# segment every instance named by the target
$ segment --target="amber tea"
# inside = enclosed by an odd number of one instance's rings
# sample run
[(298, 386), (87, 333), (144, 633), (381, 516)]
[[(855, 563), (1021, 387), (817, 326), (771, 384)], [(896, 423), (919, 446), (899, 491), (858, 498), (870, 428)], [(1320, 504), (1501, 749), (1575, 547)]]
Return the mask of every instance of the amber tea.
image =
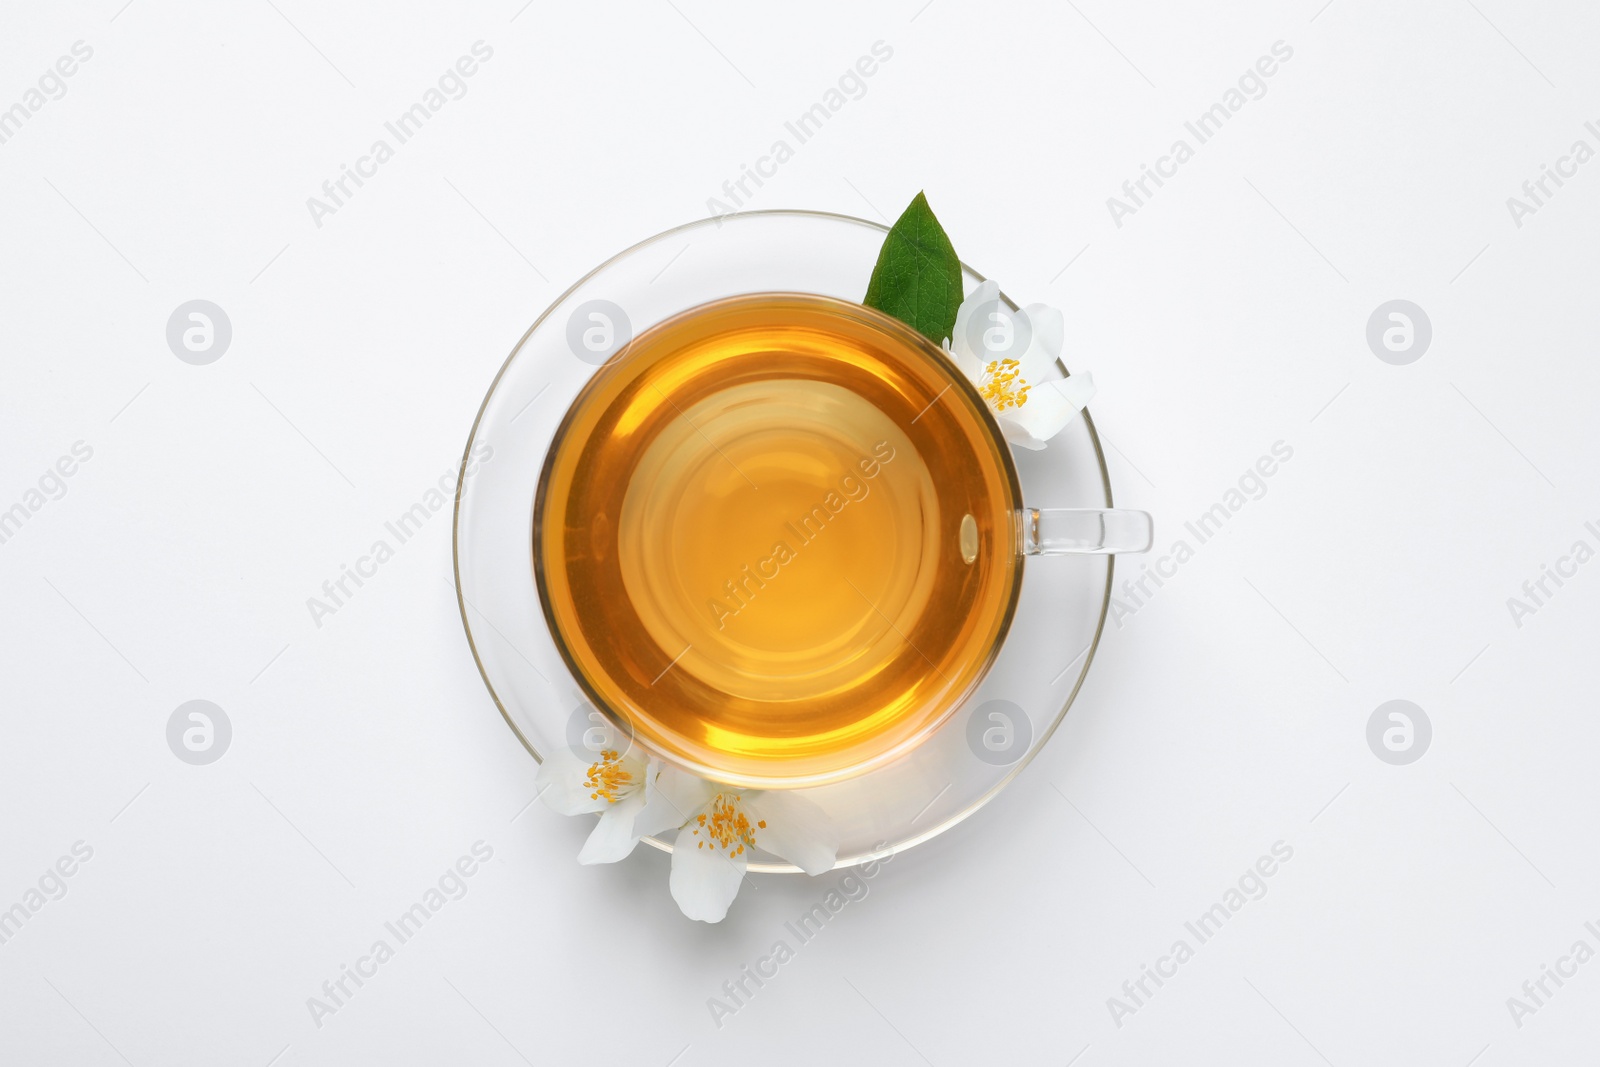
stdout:
[(980, 398), (943, 353), (902, 324), (859, 305), (799, 294), (759, 294), (720, 301), (670, 319), (636, 338), (595, 374), (572, 405), (549, 453), (536, 500), (534, 559), (545, 614), (562, 654), (592, 700), (649, 747), (708, 777), (740, 783), (807, 785), (865, 771), (906, 751), (942, 721), (976, 684), (992, 660), (1014, 610), (1020, 573), (1017, 482), (1008, 451)]

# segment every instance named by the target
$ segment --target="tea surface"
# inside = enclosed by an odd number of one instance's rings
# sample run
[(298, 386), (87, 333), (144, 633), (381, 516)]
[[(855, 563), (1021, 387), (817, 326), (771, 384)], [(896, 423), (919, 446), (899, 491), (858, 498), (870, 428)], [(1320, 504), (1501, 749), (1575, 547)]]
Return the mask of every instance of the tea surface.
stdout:
[(958, 703), (986, 668), (1012, 612), (1017, 577), (1014, 474), (972, 391), (910, 333), (864, 309), (818, 297), (739, 297), (669, 321), (638, 338), (599, 372), (574, 404), (542, 478), (535, 547), (544, 606), (567, 660), (598, 704), (620, 712), (643, 741), (728, 780), (778, 776), (796, 784), (857, 771), (899, 753)]

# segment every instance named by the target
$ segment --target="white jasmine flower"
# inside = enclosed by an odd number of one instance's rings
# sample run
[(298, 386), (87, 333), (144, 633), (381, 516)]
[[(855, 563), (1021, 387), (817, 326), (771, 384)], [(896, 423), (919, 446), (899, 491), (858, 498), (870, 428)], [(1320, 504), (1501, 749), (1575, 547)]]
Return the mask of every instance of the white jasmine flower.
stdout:
[(1064, 341), (1063, 317), (1059, 311), (1044, 304), (1033, 304), (1015, 313), (1000, 301), (998, 283), (986, 280), (964, 299), (958, 311), (952, 337), (944, 341), (947, 352), (988, 403), (1010, 444), (1039, 451), (1086, 406), (1096, 391), (1088, 372), (1068, 377), (1060, 362)]
[(758, 791), (714, 783), (668, 769), (661, 776), (662, 787), (655, 794), (675, 811), (687, 812), (674, 844), (670, 882), (671, 893), (686, 917), (707, 922), (721, 922), (738, 891), (746, 871), (750, 851), (757, 847), (792, 863), (813, 877), (833, 868), (837, 853), (836, 832), (824, 813), (814, 803), (791, 791)]
[(711, 782), (631, 753), (604, 750), (591, 762), (567, 749), (553, 752), (541, 766), (538, 779), (544, 803), (562, 814), (600, 813), (600, 819), (578, 856), (581, 864), (616, 862), (630, 854), (641, 838), (677, 827), (669, 888), (685, 917), (709, 922), (723, 919), (746, 873), (749, 852), (758, 847), (815, 875), (833, 868), (837, 852), (836, 832), (818, 806), (793, 792), (747, 790)]
[(600, 812), (600, 819), (579, 854), (578, 861), (584, 864), (615, 862), (628, 856), (641, 838), (664, 827), (649, 829), (637, 818), (647, 805), (662, 765), (631, 753), (624, 755), (609, 749), (600, 752), (597, 759), (588, 762), (571, 750), (557, 749), (541, 765), (537, 780), (544, 803), (559, 813), (569, 815)]

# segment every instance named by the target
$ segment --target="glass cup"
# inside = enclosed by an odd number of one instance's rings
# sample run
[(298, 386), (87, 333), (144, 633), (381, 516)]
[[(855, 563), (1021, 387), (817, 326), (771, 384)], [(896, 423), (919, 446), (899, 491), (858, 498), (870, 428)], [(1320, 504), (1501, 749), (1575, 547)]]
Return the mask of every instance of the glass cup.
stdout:
[(812, 787), (867, 773), (905, 755), (934, 733), (983, 681), (1013, 621), (1025, 556), (1145, 551), (1151, 544), (1151, 519), (1142, 511), (1099, 508), (1041, 509), (1025, 503), (1011, 451), (987, 403), (946, 352), (900, 321), (857, 303), (805, 293), (752, 293), (716, 300), (657, 323), (610, 356), (572, 402), (551, 442), (535, 498), (533, 559), (545, 620), (567, 667), (596, 709), (631, 741), (701, 777), (751, 788)]

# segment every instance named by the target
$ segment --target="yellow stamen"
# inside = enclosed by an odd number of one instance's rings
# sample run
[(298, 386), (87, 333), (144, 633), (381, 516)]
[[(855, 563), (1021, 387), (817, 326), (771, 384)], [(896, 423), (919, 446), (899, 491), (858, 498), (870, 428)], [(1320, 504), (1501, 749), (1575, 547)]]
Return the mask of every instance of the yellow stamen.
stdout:
[(1020, 407), (1026, 403), (1030, 387), (1025, 379), (1020, 376), (1020, 364), (1016, 359), (993, 360), (986, 365), (978, 385), (981, 396), (995, 407), (996, 411), (1003, 412), (1012, 407)]
[(614, 750), (603, 750), (601, 754), (601, 760), (589, 766), (584, 785), (592, 790), (590, 799), (604, 799), (609, 803), (616, 803), (620, 798), (620, 794), (632, 784), (632, 775), (622, 767), (619, 754)]
[(704, 848), (708, 839), (714, 848), (720, 847), (732, 856), (741, 855), (747, 847), (754, 848), (756, 844), (755, 828), (767, 828), (764, 820), (752, 826), (741, 807), (739, 795), (718, 793), (712, 802), (709, 813), (698, 814), (691, 836), (700, 836), (704, 830), (705, 838), (697, 843), (697, 847)]

